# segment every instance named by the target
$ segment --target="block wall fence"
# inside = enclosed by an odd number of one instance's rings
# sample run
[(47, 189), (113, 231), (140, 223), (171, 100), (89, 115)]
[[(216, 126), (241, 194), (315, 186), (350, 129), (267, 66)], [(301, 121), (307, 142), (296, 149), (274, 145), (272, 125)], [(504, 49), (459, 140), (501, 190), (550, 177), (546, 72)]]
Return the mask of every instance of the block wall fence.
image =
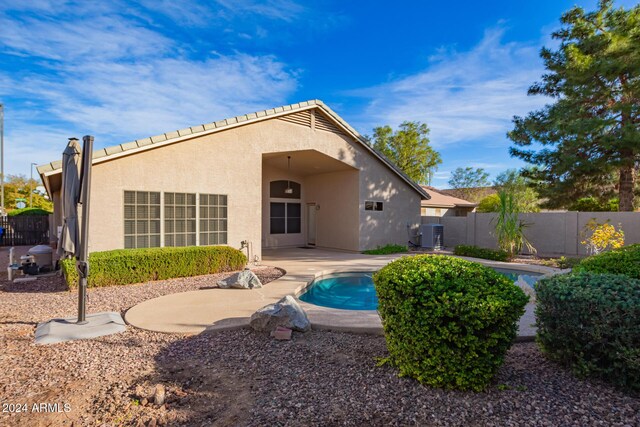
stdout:
[[(594, 218), (600, 223), (608, 220), (617, 228), (619, 223), (625, 234), (625, 245), (640, 243), (640, 212), (571, 212), (548, 212), (520, 214), (520, 219), (529, 225), (525, 231), (526, 236), (537, 250), (538, 254), (544, 256), (564, 255), (569, 256), (586, 255), (586, 248), (580, 243), (582, 239), (581, 235), (587, 222)], [(459, 244), (474, 245), (487, 248), (498, 248), (494, 230), (496, 213), (471, 213), (466, 217), (443, 217), (423, 216), (421, 220), (422, 224), (435, 223), (444, 225), (444, 245), (450, 249)]]

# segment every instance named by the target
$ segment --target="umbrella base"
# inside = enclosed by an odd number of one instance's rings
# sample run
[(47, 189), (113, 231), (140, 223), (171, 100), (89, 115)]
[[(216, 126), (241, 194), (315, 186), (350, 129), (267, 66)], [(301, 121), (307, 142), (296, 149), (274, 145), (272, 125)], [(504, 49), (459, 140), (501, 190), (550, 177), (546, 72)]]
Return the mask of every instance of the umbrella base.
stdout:
[(77, 324), (77, 317), (73, 317), (61, 319), (54, 319), (38, 324), (35, 334), (35, 344), (50, 344), (68, 341), (94, 338), (126, 331), (126, 324), (119, 313), (113, 312), (103, 312), (101, 313), (90, 314), (86, 316), (86, 321), (81, 324)]

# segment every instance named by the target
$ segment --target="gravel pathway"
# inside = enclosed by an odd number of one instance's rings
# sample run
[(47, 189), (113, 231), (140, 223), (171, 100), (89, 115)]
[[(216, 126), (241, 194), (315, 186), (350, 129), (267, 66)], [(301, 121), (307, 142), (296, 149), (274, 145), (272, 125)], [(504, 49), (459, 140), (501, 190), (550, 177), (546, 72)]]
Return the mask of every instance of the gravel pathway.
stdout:
[[(469, 393), (439, 390), (422, 386), (409, 379), (399, 378), (389, 366), (376, 367), (376, 359), (387, 355), (383, 337), (326, 332), (296, 333), (292, 341), (274, 341), (265, 335), (244, 330), (186, 336), (153, 333), (130, 328), (124, 333), (91, 340), (40, 346), (32, 344), (35, 322), (58, 316), (68, 316), (76, 310), (76, 293), (63, 291), (60, 278), (54, 277), (20, 285), (10, 284), (0, 275), (0, 403), (27, 404), (27, 412), (0, 413), (0, 426), (80, 425), (246, 425), (250, 426), (281, 425), (311, 426), (316, 425), (537, 425), (640, 425), (640, 398), (616, 390), (605, 384), (579, 380), (543, 357), (533, 342), (513, 345), (493, 385), (485, 393)], [(161, 295), (211, 286), (222, 274), (144, 284), (90, 290), (88, 308), (90, 312), (106, 310), (123, 311), (141, 301)], [(280, 276), (282, 271), (263, 266), (255, 271), (265, 283)], [(158, 406), (152, 396), (156, 387), (166, 392), (165, 402)], [(49, 403), (48, 412), (34, 412), (34, 404)]]

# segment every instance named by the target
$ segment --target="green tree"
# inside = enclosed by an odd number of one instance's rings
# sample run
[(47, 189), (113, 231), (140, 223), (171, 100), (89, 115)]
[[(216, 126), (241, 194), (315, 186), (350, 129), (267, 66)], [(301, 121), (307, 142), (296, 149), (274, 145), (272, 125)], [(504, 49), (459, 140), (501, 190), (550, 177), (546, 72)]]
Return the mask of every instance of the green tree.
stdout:
[(500, 198), (497, 193), (495, 193), (483, 198), (479, 203), (476, 211), (480, 213), (498, 212), (500, 205)]
[(469, 201), (476, 202), (480, 200), (485, 194), (483, 187), (490, 186), (489, 175), (483, 168), (457, 167), (451, 174), (451, 176), (448, 182), (451, 187), (456, 190), (456, 195), (461, 198)]
[[(563, 27), (551, 35), (561, 43), (557, 50), (542, 48), (541, 55), (547, 70), (540, 81), (529, 89), (529, 95), (542, 95), (552, 98), (555, 102), (524, 117), (513, 117), (514, 129), (507, 135), (516, 145), (510, 149), (511, 154), (537, 166), (529, 175), (540, 181), (541, 196), (548, 199), (547, 206), (564, 207), (582, 197), (598, 194), (607, 199), (614, 189), (613, 176), (617, 183), (621, 211), (633, 211), (638, 169), (640, 162), (640, 4), (627, 11), (622, 8), (614, 9), (612, 0), (600, 0), (598, 11), (587, 13), (580, 7), (574, 7), (561, 17)], [(542, 149), (534, 149), (533, 143), (543, 144)]]
[(573, 211), (588, 212), (605, 212), (614, 211), (614, 212), (619, 210), (619, 201), (616, 199), (611, 199), (604, 203), (598, 199), (594, 197), (584, 197), (586, 198), (581, 198), (569, 206), (569, 210)]
[(539, 205), (539, 196), (537, 191), (532, 188), (533, 183), (529, 177), (523, 175), (523, 173), (515, 169), (508, 169), (498, 175), (494, 181), (494, 186), (507, 192), (513, 195), (516, 204), (517, 204), (519, 212), (537, 212), (540, 210)]
[(5, 207), (8, 213), (9, 212), (17, 208), (16, 203), (16, 199), (21, 198), (26, 200), (27, 207), (29, 206), (30, 196), (30, 192), (33, 191), (33, 208), (40, 208), (52, 212), (53, 210), (53, 205), (51, 201), (47, 199), (44, 195), (36, 191), (35, 188), (41, 184), (34, 179), (32, 180), (27, 178), (23, 175), (7, 175), (4, 185), (5, 199)]
[(425, 123), (404, 121), (400, 126), (398, 130), (394, 132), (390, 126), (375, 127), (372, 146), (384, 155), (414, 181), (423, 184), (429, 184), (433, 173), (442, 162), (439, 153), (432, 148), (428, 137), (429, 129)]

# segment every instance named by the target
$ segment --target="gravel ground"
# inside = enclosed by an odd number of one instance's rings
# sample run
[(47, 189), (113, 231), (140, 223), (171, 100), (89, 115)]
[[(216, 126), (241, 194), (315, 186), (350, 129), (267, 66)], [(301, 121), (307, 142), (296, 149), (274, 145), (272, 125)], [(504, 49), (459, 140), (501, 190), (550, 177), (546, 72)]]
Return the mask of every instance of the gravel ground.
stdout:
[[(76, 310), (76, 293), (62, 290), (61, 278), (53, 277), (22, 285), (10, 284), (0, 275), (0, 401), (4, 404), (27, 404), (27, 412), (0, 413), (0, 425), (18, 426), (31, 425), (247, 425), (251, 426), (274, 425), (568, 425), (640, 425), (640, 398), (622, 392), (602, 383), (576, 380), (570, 373), (544, 358), (533, 343), (515, 344), (494, 382), (485, 393), (445, 391), (422, 386), (410, 379), (398, 378), (392, 367), (376, 367), (376, 358), (387, 356), (383, 337), (325, 332), (297, 333), (291, 341), (274, 341), (266, 335), (244, 330), (186, 336), (154, 333), (130, 328), (124, 333), (95, 339), (42, 346), (33, 345), (35, 322), (72, 313)], [(138, 302), (161, 295), (211, 286), (221, 275), (214, 275), (145, 284), (90, 290), (88, 308), (90, 312), (105, 310), (123, 311)], [(272, 280), (282, 273), (277, 269), (264, 267), (255, 271), (264, 282)], [(152, 394), (157, 387), (164, 389), (167, 397), (162, 405), (155, 404)], [(34, 412), (33, 403), (49, 403), (49, 411), (58, 409), (62, 412)]]

